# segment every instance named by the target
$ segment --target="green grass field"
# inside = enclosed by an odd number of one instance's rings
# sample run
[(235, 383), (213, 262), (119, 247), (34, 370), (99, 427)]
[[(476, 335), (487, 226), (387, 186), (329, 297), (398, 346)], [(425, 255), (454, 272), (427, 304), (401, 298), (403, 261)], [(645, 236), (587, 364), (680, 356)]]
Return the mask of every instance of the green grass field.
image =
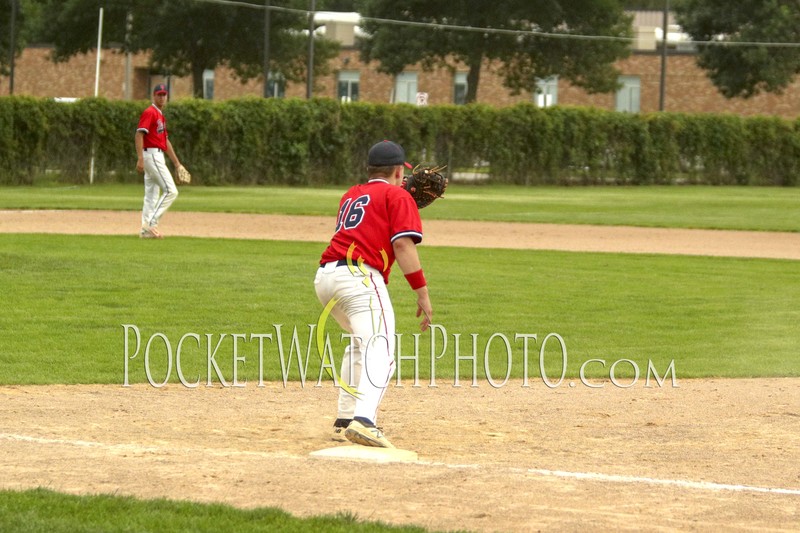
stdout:
[[(570, 188), (461, 185), (450, 184), (446, 198), (425, 209), (424, 218), (440, 219), (613, 225), (779, 231), (800, 232), (800, 188), (712, 187), (580, 187)], [(318, 189), (276, 187), (182, 187), (180, 199), (172, 208), (177, 211), (228, 212), (331, 216), (344, 187)], [(100, 209), (141, 210), (142, 188), (137, 185), (85, 185), (57, 187), (4, 187), (0, 196), (0, 209)]]
[[(567, 377), (575, 377), (586, 360), (603, 359), (607, 364), (587, 367), (589, 377), (608, 378), (609, 366), (622, 358), (635, 362), (644, 375), (649, 363), (662, 375), (672, 361), (677, 378), (703, 377), (800, 376), (800, 306), (800, 262), (781, 260), (420, 247), (420, 252), (430, 283), (438, 331), (436, 356), (445, 337), (449, 345), (434, 369), (439, 386), (453, 380), (455, 343), (462, 357), (475, 351), (480, 380), (489, 337), (502, 333), (512, 344), (512, 376), (522, 378), (522, 348), (516, 334), (533, 334), (529, 375), (537, 380), (540, 344), (546, 335), (557, 332), (564, 340), (568, 351)], [(238, 379), (256, 387), (258, 353), (252, 334), (282, 334), (287, 358), (294, 328), (301, 357), (309, 359), (308, 379), (317, 380), (320, 364), (311, 344), (309, 324), (316, 325), (320, 310), (311, 282), (323, 244), (186, 238), (144, 242), (133, 236), (80, 236), (0, 234), (0, 282), (3, 310), (0, 314), (0, 384), (95, 383), (123, 384), (125, 324), (137, 326), (142, 336), (141, 352), (129, 361), (129, 382), (146, 382), (143, 347), (156, 333), (165, 335), (174, 350), (183, 334), (197, 333), (201, 343), (187, 342), (182, 362), (187, 380), (205, 383), (208, 367), (206, 344), (221, 342), (216, 360), (227, 382), (233, 378), (233, 334), (240, 334)], [(800, 231), (800, 191), (793, 189), (719, 188), (572, 188), (452, 187), (447, 197), (422, 213), (427, 218)], [(222, 506), (98, 496), (77, 497), (36, 490), (0, 493), (0, 530), (29, 531), (271, 530), (292, 531), (407, 531), (346, 516), (298, 520), (274, 508), (243, 511)], [(174, 210), (331, 215), (342, 189), (238, 188), (185, 188)], [(105, 185), (89, 187), (5, 188), (0, 191), (0, 208), (97, 209), (140, 209), (141, 187)], [(413, 295), (398, 272), (390, 284), (405, 354), (409, 354), (417, 328)], [(280, 354), (273, 342), (265, 344), (263, 379), (281, 380)], [(166, 376), (166, 347), (157, 337), (149, 367), (155, 382)], [(488, 352), (493, 376), (499, 380), (505, 373), (506, 355), (498, 336)], [(544, 354), (548, 379), (556, 380), (563, 362), (557, 346), (548, 344)], [(430, 378), (430, 332), (420, 336), (420, 378)], [(334, 356), (341, 353), (338, 326), (328, 324)], [(458, 373), (466, 379), (473, 373), (464, 361)], [(299, 379), (295, 350), (290, 379)], [(621, 365), (616, 376), (630, 376), (630, 365)], [(399, 367), (405, 379), (412, 377), (409, 363)], [(221, 386), (220, 376), (212, 374), (213, 386)]]
[[(0, 319), (0, 344), (3, 348), (0, 383), (123, 383), (125, 324), (135, 325), (142, 335), (142, 354), (130, 362), (130, 381), (145, 382), (143, 356), (145, 344), (156, 332), (166, 335), (175, 351), (182, 335), (195, 332), (202, 340), (185, 344), (182, 368), (187, 375), (207, 377), (207, 334), (221, 344), (216, 357), (224, 379), (232, 379), (233, 334), (243, 334), (236, 353), (245, 359), (237, 368), (240, 379), (257, 380), (258, 345), (250, 334), (273, 334), (264, 351), (264, 380), (281, 380), (276, 325), (280, 324), (286, 360), (295, 328), (302, 358), (309, 360), (309, 375), (318, 376), (319, 358), (312, 348), (310, 324), (316, 325), (321, 309), (312, 285), (316, 259), (325, 245), (314, 243), (177, 238), (144, 242), (133, 236), (81, 236), (0, 234), (0, 277), (6, 308)], [(431, 351), (431, 332), (421, 335), (420, 377), (430, 378), (430, 354), (440, 355), (445, 337), (448, 343), (445, 357), (436, 361), (436, 378), (454, 376), (454, 351), (458, 334), (462, 358), (476, 350), (479, 375), (489, 337), (503, 333), (512, 345), (513, 377), (522, 377), (522, 343), (514, 341), (517, 334), (536, 334), (541, 342), (548, 333), (559, 333), (568, 348), (568, 375), (577, 376), (581, 364), (590, 359), (630, 359), (646, 370), (649, 360), (662, 372), (674, 360), (679, 377), (724, 376), (728, 377), (800, 375), (797, 358), (800, 287), (796, 261), (778, 260), (500, 250), (420, 248), (432, 290), (436, 323), (443, 327), (434, 337), (437, 347)], [(390, 286), (406, 356), (413, 354), (413, 332), (418, 332), (414, 296), (397, 272)], [(150, 359), (151, 374), (160, 383), (166, 375), (167, 349), (161, 340)], [(499, 338), (490, 346), (491, 375), (504, 375), (507, 354)], [(561, 370), (559, 345), (548, 343), (544, 358), (548, 376)], [(335, 322), (328, 325), (335, 357), (344, 349)], [(530, 375), (538, 374), (539, 343), (531, 341), (532, 361)], [(600, 377), (609, 370), (593, 364), (588, 375)], [(472, 375), (471, 364), (462, 363), (459, 375)], [(129, 329), (130, 355), (134, 350), (133, 329)], [(291, 379), (298, 379), (296, 352)], [(410, 378), (410, 365), (400, 371)]]
[(306, 519), (296, 518), (281, 510), (272, 508), (243, 510), (220, 504), (209, 505), (165, 500), (139, 500), (128, 497), (106, 495), (82, 496), (62, 495), (45, 489), (37, 489), (22, 492), (0, 491), (0, 531), (23, 533), (45, 532), (52, 533), (108, 532), (112, 531), (143, 532), (191, 531), (197, 533), (226, 531), (244, 533), (272, 532), (303, 533), (310, 531), (339, 533), (384, 531), (388, 533), (421, 533), (427, 531), (421, 528), (392, 526), (379, 522), (368, 522), (351, 515), (323, 516)]

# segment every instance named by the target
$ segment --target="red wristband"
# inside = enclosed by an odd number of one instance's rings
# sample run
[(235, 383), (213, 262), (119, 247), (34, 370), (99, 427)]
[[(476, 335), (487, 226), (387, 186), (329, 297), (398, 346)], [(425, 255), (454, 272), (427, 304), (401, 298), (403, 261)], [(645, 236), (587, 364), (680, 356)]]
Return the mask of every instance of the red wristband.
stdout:
[(404, 275), (412, 289), (415, 290), (427, 285), (424, 275), (423, 270), (419, 269), (418, 271)]

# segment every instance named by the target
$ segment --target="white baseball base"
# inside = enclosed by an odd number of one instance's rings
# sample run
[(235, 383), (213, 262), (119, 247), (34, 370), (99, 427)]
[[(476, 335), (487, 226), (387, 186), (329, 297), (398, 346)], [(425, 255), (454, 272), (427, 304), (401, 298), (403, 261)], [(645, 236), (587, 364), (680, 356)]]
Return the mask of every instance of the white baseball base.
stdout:
[(356, 445), (340, 446), (310, 452), (310, 456), (331, 459), (362, 461), (382, 463), (401, 462), (409, 463), (418, 461), (418, 454), (413, 451), (400, 449), (372, 447)]

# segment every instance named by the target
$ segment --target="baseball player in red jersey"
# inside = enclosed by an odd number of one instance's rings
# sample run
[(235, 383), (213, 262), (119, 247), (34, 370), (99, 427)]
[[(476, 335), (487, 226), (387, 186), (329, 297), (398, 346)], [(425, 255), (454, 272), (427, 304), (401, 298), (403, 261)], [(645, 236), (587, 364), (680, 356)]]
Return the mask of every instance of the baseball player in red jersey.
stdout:
[(418, 317), (422, 315), (421, 330), (426, 330), (430, 324), (432, 309), (427, 286), (416, 247), (422, 238), (421, 220), (415, 201), (402, 186), (405, 163), (404, 149), (399, 145), (388, 140), (373, 145), (368, 154), (368, 182), (351, 187), (341, 198), (335, 232), (328, 247), (322, 254), (315, 280), (316, 293), (324, 306), (334, 303), (330, 313), (345, 331), (351, 334), (350, 344), (346, 350), (341, 365), (341, 381), (349, 387), (340, 387), (337, 418), (334, 424), (334, 439), (350, 441), (361, 445), (394, 448), (377, 426), (377, 415), (379, 406), (394, 370), (395, 318), (386, 286), (392, 266), (396, 261), (411, 287), (417, 293)]
[(178, 196), (178, 191), (172, 176), (165, 162), (164, 153), (168, 155), (177, 169), (181, 164), (169, 140), (163, 110), (167, 100), (168, 90), (164, 84), (159, 84), (154, 87), (153, 102), (141, 115), (135, 136), (135, 144), (138, 158), (136, 168), (138, 173), (144, 173), (144, 182), (145, 190), (142, 214), (142, 227), (140, 233), (140, 238), (163, 238), (157, 228), (160, 219)]

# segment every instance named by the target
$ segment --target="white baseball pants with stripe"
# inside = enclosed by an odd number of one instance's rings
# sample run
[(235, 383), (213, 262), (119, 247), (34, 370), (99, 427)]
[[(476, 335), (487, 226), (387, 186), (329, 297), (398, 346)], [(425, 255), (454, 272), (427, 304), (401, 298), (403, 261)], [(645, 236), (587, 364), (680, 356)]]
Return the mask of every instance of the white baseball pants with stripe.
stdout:
[(157, 228), (160, 219), (178, 196), (178, 191), (171, 174), (165, 162), (164, 151), (148, 148), (143, 151), (144, 173), (144, 197), (142, 215), (142, 228)]
[(395, 347), (395, 316), (386, 286), (380, 273), (371, 267), (363, 266), (363, 270), (345, 265), (339, 267), (335, 261), (319, 267), (315, 280), (316, 293), (324, 307), (334, 298), (338, 300), (330, 313), (345, 331), (353, 336), (350, 345), (346, 348), (341, 366), (340, 377), (343, 382), (357, 391), (356, 397), (340, 387), (337, 418), (350, 419), (357, 417), (367, 418), (377, 425), (378, 408), (395, 369), (394, 353)]

